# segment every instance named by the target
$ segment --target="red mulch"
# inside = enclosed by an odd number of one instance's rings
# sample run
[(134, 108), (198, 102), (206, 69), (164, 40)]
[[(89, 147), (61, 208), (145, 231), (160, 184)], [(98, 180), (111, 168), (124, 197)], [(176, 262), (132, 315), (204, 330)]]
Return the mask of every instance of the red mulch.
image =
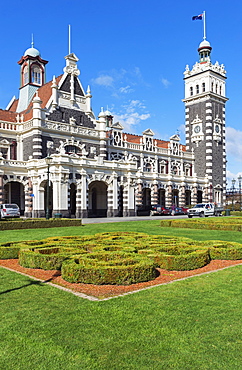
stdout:
[(156, 279), (146, 282), (134, 284), (128, 286), (114, 285), (99, 285), (76, 283), (69, 283), (62, 279), (60, 271), (52, 270), (44, 271), (46, 270), (26, 268), (19, 265), (17, 259), (8, 259), (6, 260), (0, 260), (0, 265), (31, 276), (41, 280), (47, 281), (84, 294), (100, 298), (115, 296), (125, 293), (134, 291), (148, 287), (170, 282), (174, 280), (180, 279), (216, 270), (235, 265), (242, 264), (242, 260), (213, 260), (207, 265), (199, 269), (187, 271), (170, 271), (163, 269), (157, 269), (160, 274)]

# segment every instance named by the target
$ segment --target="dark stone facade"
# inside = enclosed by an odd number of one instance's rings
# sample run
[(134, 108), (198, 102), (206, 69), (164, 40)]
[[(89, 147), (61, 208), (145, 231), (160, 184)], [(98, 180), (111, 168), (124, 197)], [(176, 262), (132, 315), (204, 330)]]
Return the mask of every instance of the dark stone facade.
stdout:
[(90, 128), (95, 128), (95, 126), (91, 119), (83, 112), (78, 110), (71, 109), (60, 107), (53, 112), (49, 114), (48, 119), (52, 121), (61, 122), (63, 122), (69, 124), (70, 122), (70, 118), (74, 118), (75, 120), (75, 125)]
[[(189, 139), (188, 150), (194, 149), (195, 161), (195, 171), (198, 177), (204, 177), (206, 173), (206, 169), (211, 168), (213, 177), (212, 181), (212, 185), (215, 186), (219, 184), (222, 186), (223, 184), (223, 160), (225, 154), (223, 150), (223, 130), (224, 128), (222, 124), (222, 137), (220, 142), (216, 142), (212, 139), (208, 139), (207, 136), (213, 136), (214, 128), (214, 119), (219, 118), (223, 123), (223, 108), (225, 107), (225, 103), (221, 100), (222, 101), (214, 101), (212, 98), (203, 102), (195, 103), (188, 106), (190, 111), (186, 113), (189, 115)], [(192, 131), (192, 127), (191, 123), (197, 117), (202, 120), (202, 130), (204, 135), (204, 139), (197, 144), (191, 142)], [(212, 167), (206, 166), (206, 154), (212, 156)], [(211, 127), (206, 127), (206, 123), (212, 123), (211, 129), (212, 133), (207, 134), (205, 130)], [(212, 153), (207, 153), (207, 149), (212, 149)], [(207, 109), (211, 110), (211, 113), (206, 113)], [(207, 146), (205, 145), (210, 142), (213, 145)], [(211, 107), (207, 106), (207, 103), (211, 103)], [(207, 119), (206, 120), (207, 116), (211, 116), (211, 119)]]
[[(70, 75), (68, 75), (60, 88), (60, 91), (66, 92), (70, 93), (70, 82), (71, 78)], [(75, 95), (84, 96), (84, 93), (80, 86), (80, 85), (77, 78), (75, 76), (74, 79), (74, 93)]]

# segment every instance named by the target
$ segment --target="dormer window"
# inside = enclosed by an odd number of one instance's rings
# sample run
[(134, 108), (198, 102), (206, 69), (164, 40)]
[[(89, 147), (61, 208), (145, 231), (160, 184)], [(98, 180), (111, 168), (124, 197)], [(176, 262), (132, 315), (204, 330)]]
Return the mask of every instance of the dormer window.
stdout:
[(32, 70), (31, 77), (31, 81), (33, 84), (37, 84), (40, 85), (41, 83), (41, 71), (39, 67), (38, 66), (34, 66)]

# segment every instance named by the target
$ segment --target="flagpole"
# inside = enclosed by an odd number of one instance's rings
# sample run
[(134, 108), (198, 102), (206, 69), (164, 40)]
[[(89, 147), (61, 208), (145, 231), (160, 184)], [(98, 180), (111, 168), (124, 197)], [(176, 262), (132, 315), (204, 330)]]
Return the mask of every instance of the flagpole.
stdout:
[(68, 32), (69, 30), (68, 34), (69, 32), (68, 43), (69, 45), (68, 46), (69, 56), (71, 52), (71, 27), (70, 24), (68, 28), (69, 28)]
[(206, 24), (205, 11), (203, 13), (203, 21), (204, 31), (204, 35), (203, 39), (206, 40)]

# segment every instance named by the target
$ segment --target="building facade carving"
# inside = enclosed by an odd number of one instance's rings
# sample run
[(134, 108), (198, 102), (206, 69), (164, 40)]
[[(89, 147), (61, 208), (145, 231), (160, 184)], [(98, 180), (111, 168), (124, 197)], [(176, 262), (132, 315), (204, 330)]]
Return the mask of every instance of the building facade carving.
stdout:
[[(185, 89), (186, 135), (186, 146), (181, 144), (179, 134), (172, 135), (169, 141), (158, 140), (151, 129), (146, 129), (141, 136), (124, 132), (123, 126), (118, 122), (113, 122), (113, 117), (111, 113), (102, 109), (97, 118), (91, 108), (91, 91), (89, 85), (86, 93), (79, 78), (78, 59), (73, 52), (65, 57), (66, 63), (63, 74), (45, 83), (45, 67), (48, 62), (41, 58), (39, 51), (32, 46), (19, 61), (21, 81), (19, 99), (13, 98), (5, 111), (0, 109), (0, 202), (5, 203), (18, 203), (22, 214), (28, 217), (45, 217), (47, 200), (47, 171), (49, 165), (49, 207), (51, 215), (59, 212), (65, 217), (98, 217), (133, 216), (140, 212), (149, 212), (151, 205), (158, 204), (169, 208), (173, 204), (180, 206), (186, 206), (203, 201), (214, 201), (222, 204), (225, 194), (225, 176), (226, 164), (225, 141), (225, 86), (226, 72), (223, 65), (212, 64), (210, 58), (211, 47), (207, 42), (204, 48), (201, 42), (199, 49), (200, 61), (195, 64), (191, 70), (187, 66), (184, 73)], [(51, 164), (47, 164), (46, 157), (51, 157)]]

